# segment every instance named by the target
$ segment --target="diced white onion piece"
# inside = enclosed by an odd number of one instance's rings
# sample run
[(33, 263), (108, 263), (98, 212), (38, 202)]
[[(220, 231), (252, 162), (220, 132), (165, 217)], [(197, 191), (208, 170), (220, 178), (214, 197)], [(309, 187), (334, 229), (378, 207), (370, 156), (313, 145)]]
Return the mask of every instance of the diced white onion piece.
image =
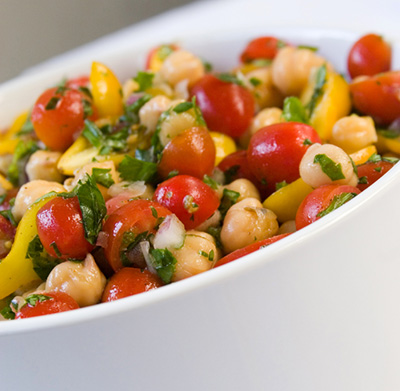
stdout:
[(162, 223), (161, 223), (157, 232), (154, 238), (153, 244), (156, 249), (174, 248), (175, 249), (179, 248), (183, 245), (185, 238), (185, 229), (183, 223), (173, 214), (166, 216)]

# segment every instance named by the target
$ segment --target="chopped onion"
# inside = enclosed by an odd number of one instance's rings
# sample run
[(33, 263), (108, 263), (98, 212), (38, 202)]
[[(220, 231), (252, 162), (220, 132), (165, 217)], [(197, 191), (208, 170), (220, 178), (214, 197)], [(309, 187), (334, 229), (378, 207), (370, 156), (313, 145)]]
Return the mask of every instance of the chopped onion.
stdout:
[(114, 197), (122, 193), (130, 193), (133, 197), (137, 197), (141, 195), (146, 191), (147, 187), (144, 181), (136, 181), (132, 183), (126, 182), (127, 181), (123, 181), (118, 183), (111, 185), (109, 189), (108, 190), (108, 194), (110, 197)]
[(148, 270), (152, 273), (157, 274), (157, 272), (153, 265), (153, 261), (152, 257), (150, 253), (150, 243), (147, 241), (143, 241), (139, 243), (140, 248), (143, 254)]
[(107, 246), (108, 238), (108, 234), (103, 231), (100, 231), (97, 238), (96, 245), (97, 246), (105, 248)]
[(160, 225), (158, 230), (154, 238), (153, 244), (155, 249), (175, 248), (179, 248), (183, 245), (185, 238), (185, 229), (183, 223), (173, 214), (168, 215)]

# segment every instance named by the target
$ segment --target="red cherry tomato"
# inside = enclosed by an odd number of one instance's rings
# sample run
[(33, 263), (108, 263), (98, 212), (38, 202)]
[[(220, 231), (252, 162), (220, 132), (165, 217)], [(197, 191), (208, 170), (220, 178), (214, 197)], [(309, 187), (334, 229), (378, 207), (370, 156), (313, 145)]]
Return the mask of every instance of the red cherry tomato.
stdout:
[[(345, 202), (352, 198), (352, 194), (359, 194), (360, 190), (356, 187), (345, 185), (325, 185), (317, 188), (307, 195), (297, 210), (296, 219), (296, 229), (298, 230), (321, 218), (324, 213), (328, 214), (330, 210), (329, 208), (335, 209), (341, 205), (339, 201), (336, 205), (335, 202), (341, 200)], [(350, 195), (346, 198), (348, 193)]]
[(156, 202), (147, 200), (135, 199), (116, 209), (107, 219), (103, 226), (103, 230), (106, 237), (106, 241), (104, 251), (107, 260), (114, 271), (117, 271), (125, 266), (130, 266), (123, 263), (122, 253), (126, 251), (127, 247), (130, 243), (126, 243), (126, 233), (129, 233), (130, 238), (134, 240), (138, 235), (142, 235), (146, 236), (155, 232), (160, 222), (160, 218), (167, 216), (172, 213), (167, 209)]
[(102, 298), (102, 302), (107, 302), (116, 300), (158, 288), (162, 286), (162, 282), (158, 276), (148, 271), (137, 268), (126, 267), (121, 269), (113, 275), (106, 285)]
[(276, 55), (278, 51), (285, 43), (275, 37), (267, 36), (259, 37), (249, 42), (248, 44), (240, 56), (241, 62), (250, 62), (254, 60), (261, 59), (273, 59)]
[(359, 182), (357, 188), (362, 191), (364, 190), (375, 182), (380, 178), (393, 167), (395, 163), (387, 161), (382, 160), (377, 162), (368, 162), (357, 167)]
[(391, 66), (391, 47), (380, 35), (374, 34), (367, 34), (359, 39), (352, 47), (349, 53), (347, 62), (349, 74), (353, 78), (364, 75), (368, 76), (372, 76), (376, 74), (389, 71)]
[(156, 47), (150, 50), (147, 56), (145, 64), (145, 69), (148, 71), (158, 71), (166, 57), (174, 51), (178, 50), (180, 48), (176, 45), (172, 44), (165, 44)]
[(200, 127), (194, 127), (186, 130), (175, 137), (167, 144), (163, 151), (161, 160), (159, 164), (158, 171), (163, 178), (167, 178), (170, 172), (176, 171), (180, 174), (187, 174), (201, 179), (206, 175), (211, 175), (214, 168), (216, 151), (214, 142), (207, 129)]
[[(75, 300), (70, 296), (63, 292), (47, 292), (40, 294), (34, 294), (27, 297), (27, 304), (22, 307), (16, 314), (15, 318), (20, 319), (33, 317), (51, 314), (73, 310), (79, 308), (79, 306)], [(36, 303), (33, 305), (29, 303), (35, 302)]]
[(67, 149), (72, 143), (84, 126), (84, 121), (86, 118), (95, 119), (97, 116), (94, 111), (90, 97), (80, 91), (67, 87), (65, 88), (51, 88), (45, 91), (38, 99), (33, 107), (31, 119), (36, 133), (39, 139), (49, 148), (53, 150), (63, 151)]
[(276, 242), (281, 239), (289, 235), (289, 233), (278, 235), (256, 242), (251, 244), (243, 248), (236, 250), (220, 259), (215, 265), (214, 267), (218, 267), (231, 262), (246, 255), (256, 251), (261, 248)]
[(350, 85), (350, 90), (352, 95), (354, 107), (361, 113), (374, 117), (375, 121), (382, 125), (388, 125), (400, 117), (400, 71), (394, 71), (376, 75), (376, 76), (361, 78), (354, 80)]
[(200, 108), (209, 129), (226, 134), (234, 138), (240, 137), (249, 127), (255, 111), (255, 101), (250, 91), (243, 87), (237, 84), (223, 81), (212, 75), (208, 74), (199, 80), (192, 88), (190, 92), (191, 96), (196, 96), (196, 103)]
[(155, 200), (175, 214), (188, 230), (196, 227), (212, 216), (219, 206), (219, 199), (215, 191), (199, 179), (188, 175), (178, 175), (163, 182), (158, 186), (154, 195)]
[(55, 197), (44, 205), (37, 213), (36, 221), (39, 237), (45, 249), (51, 256), (63, 259), (73, 258), (74, 259), (81, 259), (85, 258), (87, 254), (93, 250), (95, 247), (86, 240), (84, 228), (82, 222), (82, 214), (77, 197), (67, 198)]
[(9, 252), (11, 248), (11, 243), (13, 242), (15, 235), (15, 227), (11, 224), (9, 220), (2, 215), (0, 215), (0, 259), (4, 258)]
[(260, 182), (265, 184), (270, 192), (276, 191), (276, 184), (285, 181), (288, 183), (292, 182), (300, 177), (299, 170), (299, 164), (310, 143), (320, 143), (321, 141), (316, 131), (311, 127), (303, 123), (287, 122), (268, 126), (257, 131), (252, 137), (248, 146), (247, 155), (249, 166), (251, 170)]
[(89, 81), (89, 76), (85, 75), (86, 76), (82, 76), (72, 79), (71, 79), (66, 82), (66, 86), (73, 89), (78, 89), (82, 87), (86, 87), (89, 85), (90, 79)]

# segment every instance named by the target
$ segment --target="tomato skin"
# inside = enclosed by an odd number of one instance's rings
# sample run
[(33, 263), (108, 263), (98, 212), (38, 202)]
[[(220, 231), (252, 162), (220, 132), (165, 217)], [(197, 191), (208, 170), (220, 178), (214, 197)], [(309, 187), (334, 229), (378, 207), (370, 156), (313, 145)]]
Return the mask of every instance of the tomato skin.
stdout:
[(158, 171), (163, 178), (167, 178), (169, 173), (175, 170), (180, 174), (190, 175), (201, 179), (206, 175), (211, 175), (214, 168), (216, 152), (215, 145), (211, 136), (206, 128), (200, 127), (193, 127), (186, 130), (175, 137), (166, 145), (163, 151), (161, 160), (158, 167)]
[[(33, 108), (31, 119), (37, 136), (47, 147), (53, 150), (62, 151), (66, 150), (73, 142), (75, 138), (84, 127), (84, 121), (86, 117), (85, 110), (85, 104), (82, 102), (87, 102), (92, 108), (92, 114), (88, 117), (92, 120), (96, 119), (97, 115), (91, 104), (90, 98), (80, 91), (71, 88), (67, 88), (61, 91), (57, 88), (50, 88), (43, 93), (37, 100)], [(46, 109), (46, 107), (52, 99), (58, 100), (53, 109)]]
[(262, 128), (253, 135), (250, 141), (247, 152), (247, 156), (250, 169), (261, 183), (265, 183), (270, 193), (276, 191), (276, 184), (283, 181), (288, 183), (292, 182), (300, 177), (299, 170), (299, 164), (310, 143), (321, 143), (320, 138), (315, 130), (306, 124), (293, 122), (279, 123)]
[(389, 125), (398, 118), (400, 118), (400, 71), (381, 73), (375, 76), (357, 79), (349, 85), (353, 100), (354, 107), (361, 113), (372, 116), (376, 122), (382, 125)]
[(213, 268), (218, 267), (231, 262), (246, 255), (254, 252), (258, 250), (262, 247), (269, 245), (278, 241), (289, 235), (289, 232), (284, 234), (276, 235), (272, 237), (253, 243), (243, 248), (236, 250), (225, 256), (218, 261)]
[(359, 194), (360, 190), (356, 187), (345, 185), (324, 185), (315, 189), (305, 197), (305, 198), (298, 208), (296, 216), (296, 229), (299, 230), (321, 218), (317, 215), (326, 209), (334, 199), (334, 197), (343, 193), (352, 193)]
[(207, 74), (202, 78), (191, 88), (190, 95), (196, 97), (196, 102), (201, 111), (209, 129), (226, 134), (234, 138), (240, 137), (247, 129), (250, 125), (255, 111), (255, 101), (250, 91), (239, 85), (221, 80), (211, 74)]
[[(45, 249), (51, 256), (63, 259), (73, 258), (74, 259), (84, 259), (95, 247), (86, 240), (84, 228), (82, 222), (82, 214), (79, 203), (78, 198), (76, 197), (69, 198), (55, 197), (44, 205), (37, 213), (36, 221), (39, 237)], [(61, 256), (56, 253), (54, 246), (55, 244), (61, 255)]]
[(46, 292), (42, 294), (52, 298), (47, 300), (42, 301), (38, 301), (34, 307), (29, 304), (27, 304), (20, 309), (16, 314), (15, 319), (21, 319), (34, 317), (51, 314), (73, 310), (80, 308), (77, 303), (72, 297), (67, 294), (63, 292)]
[(109, 216), (103, 226), (103, 231), (105, 232), (106, 240), (104, 251), (107, 260), (114, 271), (117, 271), (124, 266), (122, 262), (120, 254), (122, 249), (123, 239), (124, 233), (129, 231), (137, 235), (144, 232), (154, 233), (159, 220), (154, 215), (155, 211), (158, 217), (164, 217), (172, 213), (168, 209), (156, 202), (142, 199), (136, 199), (130, 201), (117, 209)]
[(269, 36), (263, 36), (254, 39), (248, 43), (244, 50), (240, 56), (240, 60), (244, 63), (259, 59), (273, 59), (276, 55), (283, 42), (275, 37)]
[(359, 179), (365, 177), (366, 183), (360, 183), (356, 186), (360, 191), (364, 190), (374, 183), (393, 167), (395, 163), (390, 162), (386, 161), (380, 161), (376, 162), (368, 162), (357, 167), (358, 175)]
[(187, 230), (195, 228), (209, 218), (217, 209), (220, 202), (216, 192), (198, 178), (186, 175), (178, 175), (161, 183), (157, 188), (154, 195), (155, 200), (175, 214), (184, 225)]
[(116, 300), (144, 292), (161, 287), (163, 285), (161, 279), (156, 275), (147, 270), (143, 270), (136, 268), (127, 267), (119, 270), (111, 277), (106, 286), (102, 296), (102, 302), (107, 302)]
[(81, 87), (87, 87), (89, 84), (90, 80), (88, 75), (84, 75), (73, 79), (69, 79), (66, 83), (66, 86), (73, 89), (78, 89)]
[(389, 71), (391, 67), (391, 47), (380, 35), (374, 34), (368, 34), (363, 36), (357, 41), (353, 45), (349, 53), (347, 63), (349, 75), (353, 78), (364, 75), (371, 76), (380, 73)]

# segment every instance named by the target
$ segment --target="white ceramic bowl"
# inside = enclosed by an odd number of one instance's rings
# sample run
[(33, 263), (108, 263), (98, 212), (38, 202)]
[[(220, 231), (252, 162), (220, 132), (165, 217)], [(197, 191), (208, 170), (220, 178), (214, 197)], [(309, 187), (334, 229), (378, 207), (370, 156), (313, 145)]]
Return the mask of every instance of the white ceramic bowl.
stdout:
[[(400, 167), (396, 166), (379, 181), (340, 209), (285, 239), (228, 265), (154, 291), (110, 303), (45, 317), (0, 323), (0, 388), (6, 390), (157, 390), (322, 391), (392, 391), (400, 389), (400, 241), (397, 227), (400, 220)], [(222, 69), (235, 65), (239, 53), (249, 39), (261, 34), (273, 34), (293, 42), (315, 46), (343, 72), (349, 47), (356, 37), (352, 34), (315, 30), (266, 30), (215, 36), (187, 37), (180, 43)], [(114, 53), (111, 49), (95, 58), (83, 58), (36, 75), (23, 77), (5, 84), (0, 88), (1, 126), (5, 126), (22, 110), (27, 108), (44, 88), (65, 77), (88, 73), (91, 60), (104, 61), (123, 79), (133, 75), (142, 65), (146, 48), (132, 46)], [(400, 65), (399, 56), (396, 46), (394, 65)]]

